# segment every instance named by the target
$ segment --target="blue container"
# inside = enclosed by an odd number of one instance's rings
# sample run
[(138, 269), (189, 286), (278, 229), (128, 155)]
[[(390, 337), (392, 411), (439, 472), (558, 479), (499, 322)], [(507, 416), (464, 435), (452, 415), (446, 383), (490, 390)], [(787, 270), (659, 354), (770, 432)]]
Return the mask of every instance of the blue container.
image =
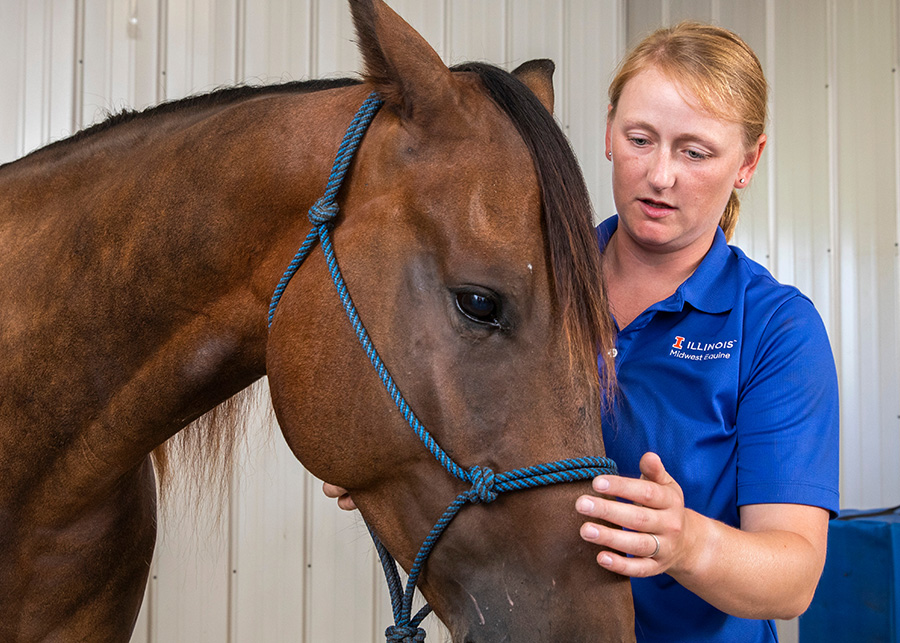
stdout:
[(900, 643), (898, 620), (900, 613), (900, 508), (865, 511), (842, 510), (840, 519), (832, 520), (829, 525), (828, 552), (824, 571), (811, 606), (799, 620), (799, 638), (802, 643), (824, 643), (869, 642)]

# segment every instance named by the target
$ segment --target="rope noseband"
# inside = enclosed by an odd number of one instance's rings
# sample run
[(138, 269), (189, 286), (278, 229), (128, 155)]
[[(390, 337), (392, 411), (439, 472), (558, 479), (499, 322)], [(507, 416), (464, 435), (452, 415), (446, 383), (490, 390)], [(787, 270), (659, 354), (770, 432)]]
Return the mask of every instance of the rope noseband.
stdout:
[(374, 347), (350, 297), (339, 268), (329, 234), (339, 209), (335, 199), (345, 177), (348, 168), (369, 125), (382, 104), (376, 93), (371, 93), (358, 111), (345, 134), (335, 159), (324, 195), (310, 209), (308, 215), (312, 228), (282, 276), (271, 299), (267, 325), (271, 327), (276, 309), (287, 285), (317, 242), (321, 245), (328, 268), (346, 313), (360, 342), (391, 398), (411, 428), (430, 452), (451, 475), (470, 484), (471, 488), (459, 494), (436, 523), (421, 546), (410, 570), (405, 590), (400, 579), (396, 562), (369, 526), (369, 530), (384, 568), (390, 594), (395, 624), (386, 630), (386, 641), (400, 643), (419, 643), (425, 640), (425, 630), (418, 626), (432, 609), (426, 604), (415, 616), (411, 616), (413, 595), (417, 581), (426, 560), (440, 536), (462, 507), (469, 503), (491, 503), (502, 493), (592, 478), (598, 475), (616, 473), (616, 465), (609, 458), (589, 457), (563, 460), (514, 470), (497, 474), (487, 467), (475, 466), (465, 469), (456, 464), (441, 448), (420, 422), (402, 395)]

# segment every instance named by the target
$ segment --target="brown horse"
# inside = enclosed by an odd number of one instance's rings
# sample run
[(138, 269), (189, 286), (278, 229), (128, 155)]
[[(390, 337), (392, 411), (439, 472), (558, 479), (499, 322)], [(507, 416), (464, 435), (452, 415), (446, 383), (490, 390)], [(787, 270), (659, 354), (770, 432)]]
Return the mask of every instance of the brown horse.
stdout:
[[(333, 242), (349, 290), (374, 344), (414, 411), (449, 455), (463, 467), (486, 466), (502, 471), (569, 457), (603, 454), (598, 421), (597, 350), (611, 346), (587, 193), (573, 155), (549, 113), (553, 93), (547, 64), (525, 64), (514, 77), (482, 64), (451, 72), (421, 37), (379, 0), (350, 2), (366, 67), (365, 83), (333, 82), (232, 89), (122, 115), (0, 168), (0, 392), (0, 641), (128, 641), (141, 602), (154, 546), (156, 522), (156, 478), (150, 454), (195, 419), (267, 374), (281, 430), (294, 453), (314, 475), (347, 488), (384, 544), (407, 570), (433, 522), (466, 485), (446, 473), (408, 426), (373, 371), (343, 311), (321, 254), (313, 252), (285, 290), (269, 331), (266, 314), (274, 287), (310, 226), (304, 214), (321, 194), (338, 144), (357, 107), (373, 89), (384, 100), (346, 176)], [(504, 495), (493, 504), (467, 507), (445, 532), (423, 571), (419, 586), (457, 641), (633, 641), (630, 583), (598, 568), (592, 549), (580, 540), (573, 501), (584, 488), (565, 484)]]

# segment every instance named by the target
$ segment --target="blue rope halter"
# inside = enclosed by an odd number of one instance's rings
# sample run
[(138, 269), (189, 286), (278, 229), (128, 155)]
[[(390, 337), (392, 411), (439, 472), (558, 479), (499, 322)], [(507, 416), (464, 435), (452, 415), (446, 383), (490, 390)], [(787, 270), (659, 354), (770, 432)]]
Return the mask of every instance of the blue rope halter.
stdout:
[(471, 488), (459, 494), (436, 523), (422, 544), (412, 566), (404, 589), (398, 573), (397, 564), (372, 529), (368, 527), (386, 575), (395, 624), (386, 630), (386, 641), (400, 643), (419, 643), (425, 640), (425, 630), (418, 626), (431, 610), (427, 604), (411, 617), (413, 596), (416, 584), (426, 560), (443, 532), (462, 507), (469, 503), (490, 503), (502, 493), (592, 478), (598, 475), (616, 473), (615, 463), (608, 458), (590, 457), (570, 459), (518, 469), (497, 474), (487, 467), (474, 466), (468, 469), (461, 468), (445, 453), (418, 419), (402, 395), (374, 347), (351, 299), (338, 266), (329, 233), (339, 209), (335, 199), (351, 162), (367, 128), (383, 102), (373, 92), (358, 110), (342, 140), (323, 196), (310, 209), (308, 215), (312, 228), (278, 283), (269, 306), (268, 326), (271, 327), (276, 309), (288, 283), (318, 241), (321, 245), (328, 268), (346, 313), (360, 342), (391, 398), (411, 428), (430, 452), (451, 475), (470, 484)]

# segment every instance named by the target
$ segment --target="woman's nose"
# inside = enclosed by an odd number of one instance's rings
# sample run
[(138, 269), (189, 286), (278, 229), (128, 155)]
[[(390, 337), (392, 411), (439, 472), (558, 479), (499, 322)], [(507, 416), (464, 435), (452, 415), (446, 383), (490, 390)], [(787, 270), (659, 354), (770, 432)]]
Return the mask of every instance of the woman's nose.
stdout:
[(672, 187), (675, 182), (675, 170), (669, 155), (660, 150), (659, 152), (653, 155), (648, 173), (648, 179), (652, 188), (657, 191), (661, 191)]

